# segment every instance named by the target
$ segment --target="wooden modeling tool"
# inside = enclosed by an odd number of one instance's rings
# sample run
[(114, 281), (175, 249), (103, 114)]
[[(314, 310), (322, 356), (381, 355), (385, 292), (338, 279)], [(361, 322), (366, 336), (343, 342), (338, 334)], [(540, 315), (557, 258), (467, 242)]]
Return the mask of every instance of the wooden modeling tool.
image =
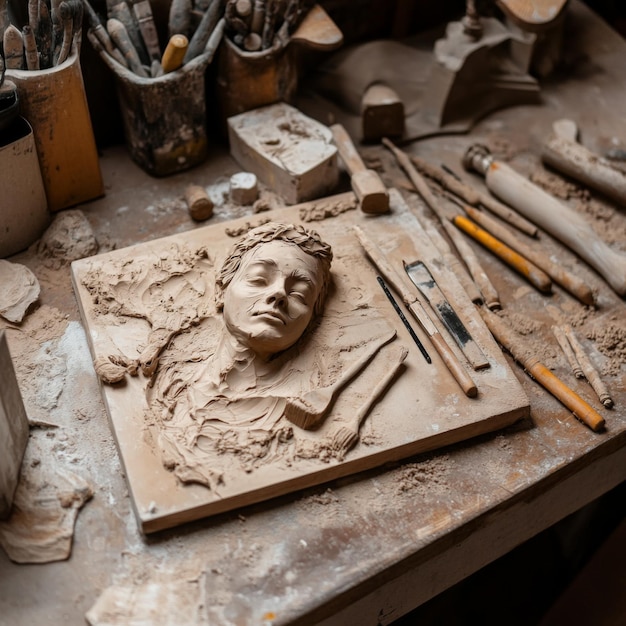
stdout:
[(563, 328), (564, 333), (574, 353), (576, 359), (580, 366), (585, 377), (597, 395), (601, 403), (607, 408), (612, 408), (614, 404), (607, 387), (602, 380), (600, 375), (594, 366), (591, 361), (570, 325), (565, 325)]
[(516, 209), (540, 227), (558, 239), (576, 253), (600, 274), (620, 296), (626, 296), (626, 256), (611, 249), (595, 232), (584, 218), (504, 163), (495, 160), (486, 147), (478, 145), (472, 145), (463, 157), (464, 166), (469, 170), (474, 170), (485, 176), (487, 187), (496, 195)]
[(417, 156), (411, 155), (410, 160), (421, 172), (436, 182), (444, 188), (468, 204), (475, 206), (481, 205), (492, 213), (524, 233), (532, 237), (537, 237), (537, 227), (513, 210), (489, 196), (464, 183), (457, 177), (431, 164)]
[(455, 202), (460, 205), (468, 216), (475, 222), (484, 228), (501, 241), (517, 252), (547, 274), (550, 278), (583, 303), (587, 305), (594, 305), (594, 298), (592, 290), (582, 279), (551, 260), (548, 255), (524, 242), (503, 225), (497, 222), (489, 215), (473, 207), (461, 203), (455, 198), (448, 196)]
[[(150, 61), (145, 48), (139, 28), (129, 6), (125, 0), (107, 0), (107, 17), (110, 19), (115, 19), (122, 23), (125, 29), (128, 38), (136, 54), (139, 58), (142, 64), (150, 65)], [(108, 22), (107, 20), (107, 31), (108, 29)], [(125, 58), (127, 53), (124, 53)]]
[(491, 309), (500, 308), (499, 294), (486, 274), (474, 252), (456, 228), (450, 223), (426, 182), (413, 165), (407, 154), (400, 150), (388, 138), (383, 138), (382, 142), (394, 155), (398, 162), (409, 178), (416, 191), (427, 205), (435, 214), (460, 255), (481, 292), (485, 303)]
[(382, 378), (381, 378), (365, 401), (357, 410), (352, 419), (352, 423), (348, 426), (342, 426), (335, 431), (332, 438), (332, 442), (333, 448), (345, 454), (356, 444), (359, 438), (359, 430), (362, 422), (375, 403), (391, 382), (408, 355), (408, 351), (402, 345), (396, 349), (395, 358), (390, 358), (391, 364)]
[(142, 64), (136, 49), (129, 38), (129, 34), (124, 25), (121, 21), (115, 18), (111, 18), (107, 20), (107, 30), (112, 40), (123, 55), (130, 69), (137, 75), (146, 78), (150, 77)]
[(6, 69), (23, 69), (24, 43), (22, 34), (14, 25), (10, 24), (4, 32), (3, 41), (3, 46), (5, 65)]
[(577, 359), (574, 353), (567, 337), (562, 327), (560, 326), (553, 326), (552, 329), (554, 335), (562, 350), (565, 355), (574, 375), (578, 379), (583, 379), (585, 376)]
[(508, 351), (516, 361), (522, 365), (528, 374), (559, 400), (581, 421), (595, 432), (603, 430), (605, 423), (604, 418), (591, 406), (550, 371), (546, 366), (541, 363), (537, 357), (530, 355), (512, 329), (497, 315), (481, 307), (480, 312), (486, 324), (498, 343)]
[(426, 299), (468, 360), (474, 369), (478, 370), (486, 368), (490, 365), (484, 354), (472, 337), (460, 318), (439, 287), (427, 266), (421, 261), (416, 261), (408, 264), (403, 261), (405, 271), (413, 283)]
[[(128, 64), (120, 50), (115, 47), (108, 33), (88, 0), (83, 0), (90, 28), (88, 32), (88, 36), (94, 47), (98, 52), (102, 48), (119, 63), (128, 69)], [(94, 39), (97, 40), (98, 44), (94, 43)], [(93, 36), (90, 37), (90, 32)]]
[(553, 132), (544, 145), (541, 154), (542, 161), (570, 177), (602, 193), (622, 206), (626, 206), (626, 173), (615, 168), (605, 159), (589, 150), (578, 142), (578, 128), (574, 121), (566, 119), (556, 121), (553, 125)]
[(203, 52), (208, 45), (213, 33), (216, 29), (223, 13), (223, 0), (213, 0), (204, 13), (199, 24), (191, 37), (184, 59), (185, 64)]
[(330, 127), (333, 135), (334, 142), (345, 165), (351, 177), (351, 185), (358, 199), (362, 212), (370, 214), (380, 214), (389, 212), (389, 197), (388, 192), (379, 175), (373, 170), (366, 168), (352, 141), (344, 127), (339, 124), (335, 124)]
[(525, 278), (542, 293), (551, 293), (552, 282), (548, 275), (534, 264), (520, 254), (480, 227), (472, 221), (463, 215), (457, 214), (450, 218), (454, 225), (478, 242)]
[(191, 19), (193, 7), (193, 0), (172, 0), (168, 15), (168, 34), (170, 38), (178, 33), (188, 37), (191, 33)]
[(430, 357), (423, 344), (413, 329), (408, 320), (402, 311), (390, 290), (389, 290), (382, 277), (377, 276), (377, 280), (382, 289), (407, 330), (427, 362), (428, 364), (432, 363), (432, 359)]
[(31, 70), (39, 70), (40, 68), (38, 51), (37, 49), (35, 36), (29, 24), (26, 24), (22, 30), (24, 45), (24, 51), (26, 62), (26, 69)]
[(151, 61), (157, 60), (161, 60), (161, 53), (156, 26), (154, 20), (151, 6), (149, 0), (133, 0), (132, 5), (132, 9), (138, 25), (146, 50)]
[(320, 423), (329, 411), (338, 392), (369, 363), (382, 347), (394, 339), (396, 335), (395, 330), (375, 341), (367, 348), (365, 353), (343, 372), (337, 380), (330, 386), (316, 389), (306, 392), (303, 396), (288, 398), (284, 415), (291, 422), (304, 429), (310, 429)]
[(416, 295), (414, 295), (398, 273), (391, 267), (378, 247), (366, 237), (365, 233), (357, 226), (353, 226), (354, 232), (365, 251), (380, 272), (401, 297), (404, 303), (427, 335), (448, 369), (464, 392), (469, 397), (476, 397), (478, 392), (477, 387), (441, 334), (423, 307)]
[(186, 36), (181, 34), (175, 34), (170, 37), (162, 58), (161, 63), (164, 73), (169, 73), (178, 69), (183, 65), (183, 60), (188, 47), (188, 40)]

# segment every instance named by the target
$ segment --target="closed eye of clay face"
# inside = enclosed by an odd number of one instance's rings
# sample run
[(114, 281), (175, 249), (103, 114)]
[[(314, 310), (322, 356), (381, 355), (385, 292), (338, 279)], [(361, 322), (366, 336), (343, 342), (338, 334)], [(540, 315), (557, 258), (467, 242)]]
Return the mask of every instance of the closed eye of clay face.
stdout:
[(224, 320), (228, 331), (264, 359), (293, 345), (302, 335), (312, 318), (316, 302), (322, 286), (322, 271), (318, 260), (293, 243), (275, 240), (257, 246), (247, 253), (224, 294)]

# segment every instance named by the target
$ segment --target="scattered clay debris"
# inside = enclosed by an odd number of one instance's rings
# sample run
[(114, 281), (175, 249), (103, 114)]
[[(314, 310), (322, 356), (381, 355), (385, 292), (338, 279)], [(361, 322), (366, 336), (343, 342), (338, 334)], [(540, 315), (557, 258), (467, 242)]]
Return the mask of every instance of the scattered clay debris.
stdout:
[(606, 375), (619, 375), (623, 365), (626, 364), (626, 320), (615, 320), (597, 329), (592, 330), (586, 333), (587, 338), (595, 341), (597, 349), (608, 358), (608, 362), (603, 366), (602, 373)]
[(44, 263), (48, 268), (57, 269), (75, 260), (94, 255), (98, 252), (99, 246), (91, 226), (83, 212), (77, 209), (59, 212), (40, 240), (37, 247), (37, 253), (44, 259)]
[(590, 190), (573, 182), (559, 176), (542, 168), (537, 168), (530, 176), (530, 180), (552, 195), (564, 201), (573, 201), (572, 208), (592, 220), (591, 224), (595, 232), (606, 242), (610, 244), (618, 243), (623, 244), (626, 239), (626, 225), (613, 206), (605, 203), (593, 197)]
[(339, 502), (339, 497), (329, 488), (324, 491), (324, 492), (311, 495), (307, 499), (308, 502), (324, 506), (327, 506)]
[(272, 220), (269, 218), (263, 218), (255, 223), (247, 222), (243, 226), (235, 228), (225, 227), (225, 234), (231, 237), (237, 237), (241, 236), (245, 234), (252, 229), (267, 223)]
[(330, 217), (334, 217), (340, 214), (357, 208), (358, 202), (355, 195), (349, 199), (340, 201), (324, 200), (312, 203), (309, 205), (300, 209), (299, 216), (303, 222), (320, 221)]
[(29, 306), (38, 299), (40, 292), (40, 286), (36, 277), (26, 266), (0, 259), (0, 315), (10, 322), (20, 323), (23, 319)]
[(554, 196), (562, 200), (577, 199), (584, 202), (588, 202), (591, 197), (590, 191), (578, 185), (542, 168), (536, 168), (530, 175), (530, 180), (537, 185)]
[(409, 492), (412, 494), (417, 491), (425, 495), (432, 492), (434, 487), (438, 487), (440, 490), (449, 491), (450, 487), (448, 483), (448, 474), (452, 460), (450, 456), (446, 454), (438, 455), (417, 463), (410, 463), (403, 466), (398, 470), (397, 483), (397, 493), (400, 494)]
[(506, 317), (517, 333), (525, 336), (532, 335), (539, 332), (542, 328), (542, 324), (538, 321), (518, 313), (514, 313), (509, 312)]

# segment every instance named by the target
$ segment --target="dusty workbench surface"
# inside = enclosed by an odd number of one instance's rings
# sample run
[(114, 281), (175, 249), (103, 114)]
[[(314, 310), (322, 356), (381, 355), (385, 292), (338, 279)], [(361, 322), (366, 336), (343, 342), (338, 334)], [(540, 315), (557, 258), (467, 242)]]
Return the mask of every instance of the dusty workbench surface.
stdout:
[[(594, 434), (512, 362), (512, 367), (530, 398), (532, 418), (490, 435), (362, 474), (146, 537), (138, 531), (71, 285), (69, 268), (32, 249), (9, 258), (30, 268), (41, 282), (41, 297), (20, 325), (3, 322), (29, 418), (33, 421), (25, 466), (47, 472), (50, 481), (69, 472), (88, 484), (94, 494), (78, 512), (70, 558), (46, 564), (16, 564), (0, 553), (0, 625), (83, 624), (88, 611), (94, 623), (134, 624), (131, 618), (152, 614), (151, 624), (237, 624), (338, 623), (387, 624), (626, 479), (626, 403), (624, 355), (611, 346), (605, 329), (614, 329), (623, 350), (626, 305), (599, 276), (545, 234), (543, 244), (596, 290), (598, 310), (590, 310), (557, 288), (552, 296), (543, 296), (481, 249), (474, 247), (526, 340), (537, 346), (549, 367), (598, 407), (591, 389), (573, 378), (552, 337), (549, 304), (558, 306), (574, 326), (612, 392), (616, 408), (602, 411), (608, 429)], [(444, 163), (478, 186), (479, 179), (461, 170), (460, 157), (471, 142), (488, 143), (498, 156), (556, 193), (560, 188), (570, 204), (588, 215), (614, 249), (626, 252), (626, 213), (540, 167), (539, 150), (554, 120), (565, 116), (577, 120), (584, 145), (599, 153), (626, 146), (622, 115), (626, 107), (626, 42), (576, 2), (568, 15), (564, 69), (542, 85), (542, 104), (508, 109), (489, 115), (467, 135), (430, 138), (405, 148), (435, 163)], [(228, 178), (239, 169), (223, 149), (216, 148), (205, 166), (165, 179), (150, 178), (131, 162), (123, 146), (106, 149), (101, 160), (107, 195), (82, 206), (103, 251), (199, 227), (188, 215), (182, 197), (191, 182), (226, 190)], [(370, 147), (364, 152), (368, 162), (377, 164), (387, 184), (397, 186), (410, 202), (418, 202), (384, 148)], [(115, 598), (122, 612), (107, 621), (93, 607), (99, 599)], [(218, 197), (213, 222), (244, 216), (251, 210), (221, 205)]]

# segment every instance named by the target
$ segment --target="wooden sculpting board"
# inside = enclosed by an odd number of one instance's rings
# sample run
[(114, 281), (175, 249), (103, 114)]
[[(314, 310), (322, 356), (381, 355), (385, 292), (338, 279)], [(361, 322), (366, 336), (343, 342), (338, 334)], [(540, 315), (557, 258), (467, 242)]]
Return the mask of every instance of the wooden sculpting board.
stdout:
[[(149, 533), (318, 484), (499, 429), (529, 415), (529, 403), (524, 391), (476, 310), (452, 274), (439, 261), (439, 255), (397, 190), (391, 190), (391, 213), (371, 219), (358, 211), (347, 211), (335, 217), (305, 224), (332, 245), (334, 256), (332, 269), (334, 282), (319, 329), (341, 328), (337, 341), (347, 341), (345, 337), (390, 325), (397, 330), (397, 337), (388, 347), (402, 343), (410, 352), (402, 370), (364, 420), (360, 432), (360, 441), (341, 459), (329, 457), (292, 458), (287, 462), (265, 463), (249, 471), (233, 468), (215, 491), (199, 484), (182, 483), (164, 465), (153, 420), (146, 417), (146, 377), (128, 377), (124, 384), (102, 386), (104, 400), (125, 471), (134, 508), (142, 530)], [(414, 327), (432, 356), (432, 364), (427, 364), (376, 281), (377, 271), (369, 262), (351, 229), (357, 223), (401, 273), (403, 261), (420, 259), (429, 264), (436, 279), (454, 287), (446, 296), (467, 321), (466, 326), (488, 359), (491, 366), (478, 372), (467, 368), (479, 388), (478, 398), (466, 398), (416, 323)], [(74, 262), (71, 267), (74, 286), (94, 360), (117, 350), (132, 359), (144, 349), (151, 326), (144, 320), (129, 317), (121, 324), (98, 311), (99, 306), (85, 286), (85, 277), (107, 264), (135, 264), (140, 267), (143, 259), (161, 258), (165, 266), (173, 248), (196, 249), (203, 246), (214, 256), (213, 265), (205, 263), (205, 285), (211, 285), (213, 268), (218, 267), (235, 240), (225, 233), (245, 226), (250, 217), (205, 227)], [(320, 429), (306, 432), (294, 426), (298, 440), (312, 448), (344, 419), (354, 413), (381, 377), (382, 350), (340, 395)], [(300, 223), (299, 207), (289, 207), (262, 214), (264, 220)], [(214, 464), (227, 463), (226, 454), (214, 459)], [(194, 341), (188, 345), (201, 345), (201, 334)], [(190, 332), (201, 333), (201, 324)], [(214, 297), (208, 288), (205, 298)]]

